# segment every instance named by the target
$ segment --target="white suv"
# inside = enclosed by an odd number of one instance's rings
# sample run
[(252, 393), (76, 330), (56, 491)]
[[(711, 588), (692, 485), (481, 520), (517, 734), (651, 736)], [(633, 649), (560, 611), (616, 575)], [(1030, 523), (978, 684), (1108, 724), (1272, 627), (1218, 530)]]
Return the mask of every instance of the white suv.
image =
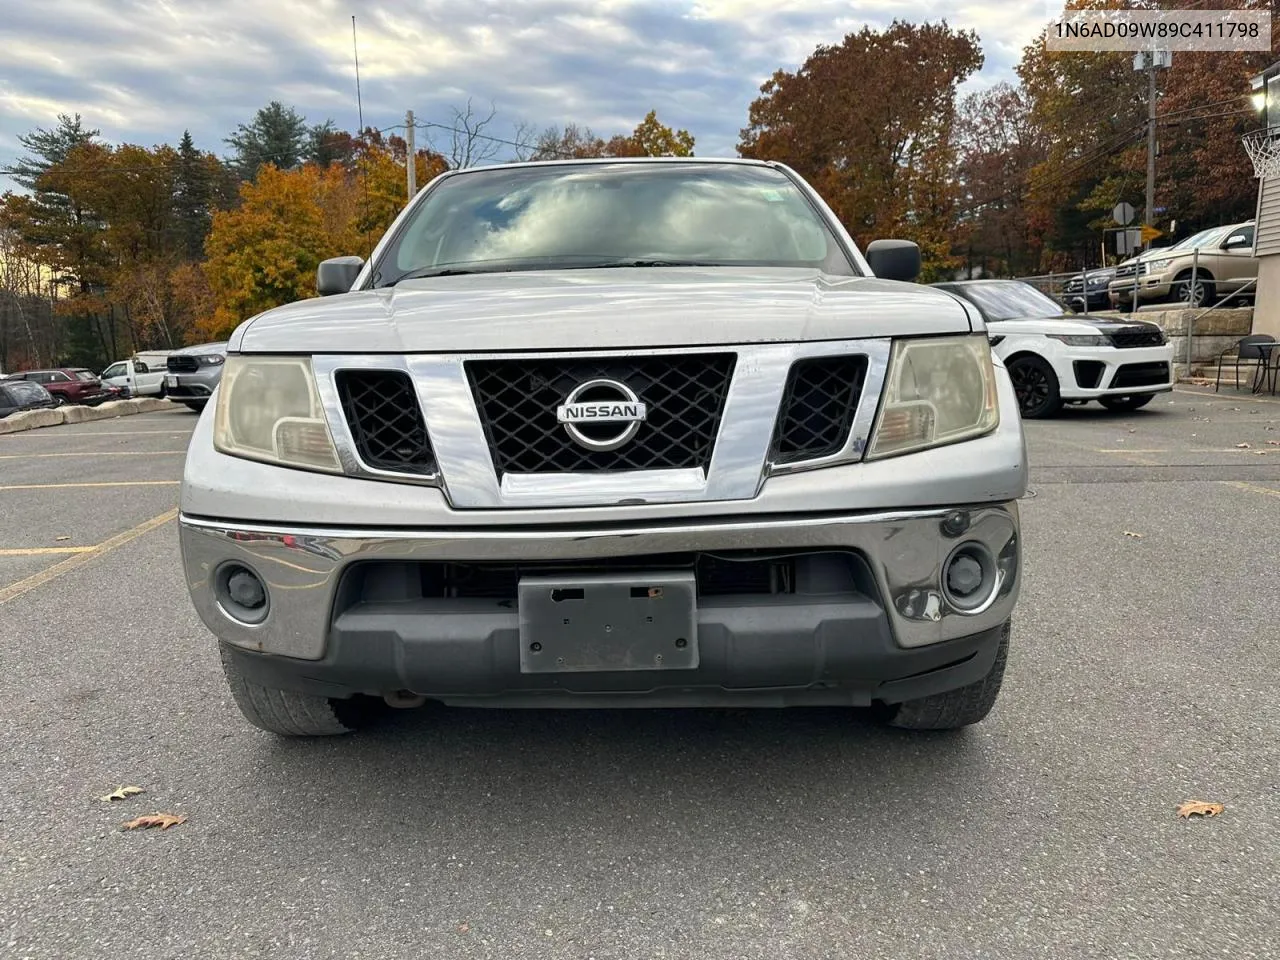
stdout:
[(1173, 390), (1173, 349), (1159, 325), (1146, 321), (1093, 319), (1064, 312), (1062, 305), (1026, 282), (1009, 280), (974, 280), (933, 284), (962, 298), (983, 313), (994, 351), (1004, 362), (1014, 383), (1023, 418), (1040, 418), (1055, 415), (1065, 403), (1082, 404), (1095, 400), (1112, 411), (1127, 412), (1146, 406), (1157, 394)]

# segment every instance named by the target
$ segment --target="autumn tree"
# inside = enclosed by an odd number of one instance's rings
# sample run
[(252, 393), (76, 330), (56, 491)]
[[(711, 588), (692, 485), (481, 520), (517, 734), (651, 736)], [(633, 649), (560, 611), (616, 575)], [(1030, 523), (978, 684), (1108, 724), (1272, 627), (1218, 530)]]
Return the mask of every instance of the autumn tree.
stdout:
[(215, 310), (200, 330), (206, 337), (226, 337), (241, 321), (272, 307), (315, 295), (316, 268), (323, 259), (350, 253), (359, 246), (354, 224), (358, 211), (357, 191), (341, 166), (319, 167), (311, 164), (289, 172), (268, 164), (260, 169), (257, 179), (241, 188), (241, 203), (236, 209), (216, 212), (206, 247), (208, 258), (206, 270)]
[(571, 123), (562, 127), (554, 126), (547, 127), (537, 139), (530, 159), (541, 161), (557, 159), (579, 159), (603, 156), (606, 144), (604, 140), (596, 135), (589, 127), (580, 127)]
[(538, 160), (595, 158), (602, 157), (683, 156), (693, 156), (695, 138), (686, 130), (674, 130), (658, 121), (656, 111), (651, 110), (630, 134), (613, 136), (607, 141), (597, 135), (588, 127), (579, 128), (576, 124), (568, 124), (562, 127), (547, 127), (537, 140), (531, 159)]
[(1029, 101), (1022, 89), (1004, 81), (987, 89), (969, 94), (960, 102), (956, 125), (957, 173), (961, 189), (961, 202), (957, 225), (958, 254), (963, 254), (968, 268), (980, 267), (982, 273), (1012, 275), (1032, 273), (1038, 261), (1038, 247), (1030, 229), (1024, 201), (1030, 172), (1043, 157), (1043, 144), (1031, 117)]
[(750, 105), (748, 126), (742, 130), (739, 151), (743, 156), (787, 162), (815, 185), (859, 243), (894, 234), (918, 242), (925, 262), (924, 279), (943, 276), (955, 263), (951, 250), (957, 211), (958, 186), (953, 177), (956, 149), (953, 136), (958, 86), (984, 64), (976, 34), (942, 24), (894, 22), (882, 32), (868, 28), (847, 35), (839, 46), (819, 46), (795, 73), (779, 70), (761, 87), (761, 95)]

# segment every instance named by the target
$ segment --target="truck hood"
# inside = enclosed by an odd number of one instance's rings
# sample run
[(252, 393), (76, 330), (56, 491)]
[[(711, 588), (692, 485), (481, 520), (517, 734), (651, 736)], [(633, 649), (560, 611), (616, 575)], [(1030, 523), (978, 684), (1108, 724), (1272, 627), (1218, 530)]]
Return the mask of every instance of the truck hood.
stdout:
[(230, 340), (231, 352), (332, 353), (490, 352), (535, 349), (605, 349), (808, 341), (969, 332), (972, 328), (967, 309), (954, 297), (921, 285), (869, 278), (834, 277), (814, 270), (742, 268), (608, 268), (602, 269), (493, 273), (403, 281), (393, 287), (305, 300), (269, 310), (243, 323)]

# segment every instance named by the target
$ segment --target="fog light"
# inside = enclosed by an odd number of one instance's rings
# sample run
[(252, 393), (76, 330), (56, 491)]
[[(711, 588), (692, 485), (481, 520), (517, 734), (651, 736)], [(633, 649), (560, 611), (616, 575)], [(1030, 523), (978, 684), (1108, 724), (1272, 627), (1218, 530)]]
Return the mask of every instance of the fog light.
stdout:
[(239, 563), (227, 563), (217, 569), (214, 585), (217, 601), (227, 615), (236, 620), (249, 624), (259, 623), (266, 618), (269, 607), (269, 597), (266, 585), (254, 571)]
[(950, 590), (956, 595), (963, 598), (968, 597), (977, 592), (983, 580), (981, 564), (971, 556), (961, 555), (953, 560), (947, 571), (947, 580)]
[(950, 606), (962, 613), (975, 613), (986, 607), (994, 596), (997, 584), (997, 565), (989, 549), (983, 544), (971, 541), (960, 545), (954, 549), (943, 564), (941, 586)]

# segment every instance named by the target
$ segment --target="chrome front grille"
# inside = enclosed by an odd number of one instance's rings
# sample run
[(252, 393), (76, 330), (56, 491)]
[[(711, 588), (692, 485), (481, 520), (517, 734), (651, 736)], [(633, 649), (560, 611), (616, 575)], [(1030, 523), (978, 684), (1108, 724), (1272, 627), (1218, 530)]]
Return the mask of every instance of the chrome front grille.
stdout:
[[(733, 353), (695, 353), (639, 357), (483, 359), (468, 361), (465, 365), (495, 468), (500, 475), (705, 468), (709, 465), (725, 406), (736, 358)], [(557, 411), (574, 389), (599, 378), (627, 385), (647, 408), (646, 417), (632, 439), (615, 450), (591, 450), (576, 442), (557, 419)], [(618, 432), (618, 424), (583, 424), (584, 434)]]
[[(888, 366), (891, 340), (879, 338), (805, 343), (766, 342), (728, 346), (560, 352), (374, 354), (313, 356), (318, 394), (345, 474), (368, 479), (435, 486), (454, 510), (534, 509), (638, 503), (681, 503), (754, 499), (770, 476), (860, 460), (868, 442)], [(603, 419), (589, 418), (574, 406), (602, 404), (609, 410)], [(591, 380), (607, 380), (606, 396), (595, 395)], [(631, 406), (612, 416), (619, 392)]]

